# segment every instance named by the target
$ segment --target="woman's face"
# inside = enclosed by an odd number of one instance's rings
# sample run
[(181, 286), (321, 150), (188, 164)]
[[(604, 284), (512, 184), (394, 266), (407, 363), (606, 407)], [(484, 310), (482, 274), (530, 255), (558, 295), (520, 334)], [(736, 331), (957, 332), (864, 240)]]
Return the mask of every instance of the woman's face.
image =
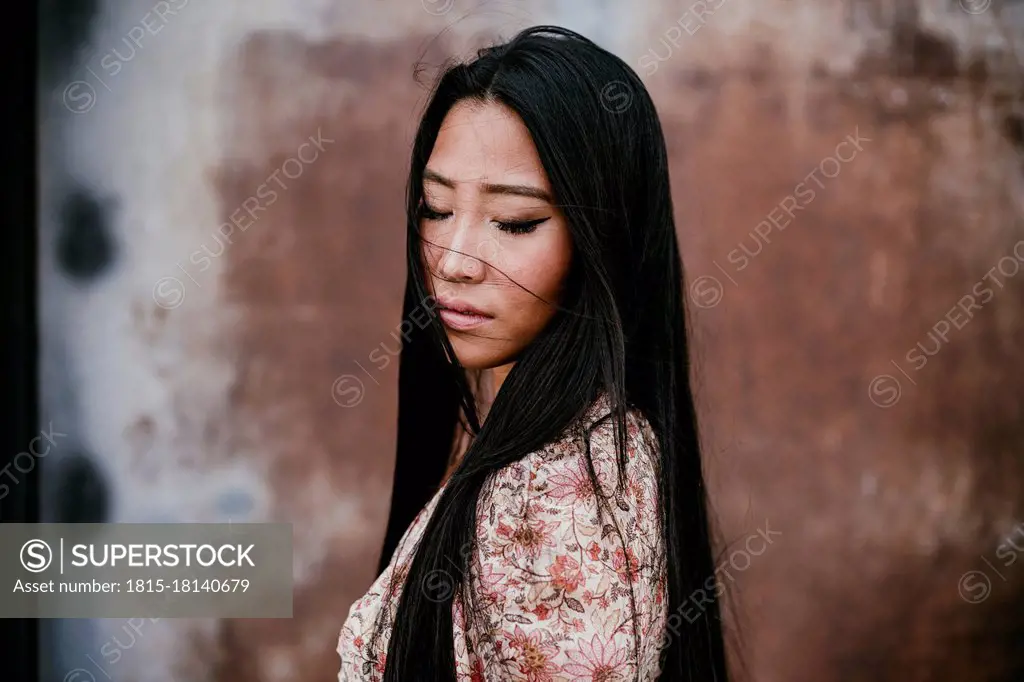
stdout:
[(470, 369), (508, 368), (553, 317), (571, 261), (571, 236), (562, 212), (553, 203), (551, 188), (530, 135), (517, 115), (502, 104), (464, 100), (453, 107), (445, 118), (424, 172), (424, 197), (420, 221), (423, 260), (428, 272), (428, 287), (438, 304), (436, 309), (461, 364)]

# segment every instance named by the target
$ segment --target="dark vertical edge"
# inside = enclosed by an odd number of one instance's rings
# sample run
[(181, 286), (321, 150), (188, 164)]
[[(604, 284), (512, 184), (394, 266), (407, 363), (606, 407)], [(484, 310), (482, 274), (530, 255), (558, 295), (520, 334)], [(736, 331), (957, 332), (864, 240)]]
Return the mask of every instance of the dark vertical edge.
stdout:
[[(0, 411), (0, 438), (4, 440), (0, 455), (0, 468), (12, 463), (14, 455), (24, 450), (39, 427), (39, 402), (37, 284), (37, 188), (38, 178), (36, 134), (38, 129), (36, 76), (38, 67), (31, 56), (37, 55), (38, 24), (28, 27), (21, 24), (21, 17), (30, 16), (38, 23), (38, 13), (29, 11), (0, 24), (8, 35), (0, 43), (5, 74), (3, 91), (8, 118), (3, 159), (8, 165), (4, 184), (2, 235), (0, 278), (3, 287), (2, 326), (3, 369), (0, 373), (6, 398)], [(26, 682), (39, 680), (39, 620), (0, 618), (5, 654), (0, 661), (0, 679)], [(0, 503), (0, 522), (35, 523), (39, 521), (39, 476), (27, 476), (10, 486)], [(14, 551), (4, 546), (0, 551)]]

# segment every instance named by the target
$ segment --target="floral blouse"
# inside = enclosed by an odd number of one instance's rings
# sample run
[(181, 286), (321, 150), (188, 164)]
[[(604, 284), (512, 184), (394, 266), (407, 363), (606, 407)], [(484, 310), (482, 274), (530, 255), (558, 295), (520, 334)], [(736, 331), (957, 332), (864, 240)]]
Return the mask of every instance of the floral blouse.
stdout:
[[(626, 483), (623, 492), (615, 493), (618, 482), (613, 420), (608, 415), (608, 399), (603, 393), (588, 410), (581, 424), (567, 430), (560, 439), (497, 472), (485, 484), (478, 503), (476, 544), (468, 570), (474, 605), (472, 624), (468, 624), (458, 598), (453, 600), (454, 645), (458, 681), (525, 680), (532, 682), (572, 680), (656, 680), (666, 621), (666, 578), (658, 509), (657, 442), (648, 422), (637, 409), (627, 412)], [(339, 682), (381, 680), (391, 629), (382, 630), (376, 658), (368, 647), (382, 605), (394, 616), (403, 581), (423, 530), (436, 505), (440, 490), (409, 526), (390, 563), (362, 598), (353, 604), (341, 630), (337, 648), (341, 661)], [(586, 468), (584, 430), (589, 427), (593, 467), (608, 503), (601, 510)], [(423, 589), (443, 589), (444, 581), (425, 581)], [(395, 581), (395, 597), (383, 604), (391, 580)]]

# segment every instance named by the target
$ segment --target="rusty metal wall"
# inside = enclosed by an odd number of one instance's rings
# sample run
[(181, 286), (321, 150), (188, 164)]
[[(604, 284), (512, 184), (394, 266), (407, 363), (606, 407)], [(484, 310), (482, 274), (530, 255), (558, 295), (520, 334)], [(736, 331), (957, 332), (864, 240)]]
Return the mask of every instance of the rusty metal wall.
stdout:
[[(142, 682), (331, 679), (337, 669), (335, 638), (350, 603), (368, 587), (383, 534), (393, 456), (397, 376), (396, 343), (404, 278), (402, 197), (410, 142), (430, 77), (445, 58), (534, 23), (557, 23), (582, 31), (633, 65), (656, 99), (669, 143), (678, 224), (693, 306), (696, 372), (712, 492), (723, 543), (718, 575), (738, 620), (733, 653), (756, 682), (919, 680), (1009, 682), (1024, 642), (1024, 537), (1024, 3), (994, 0), (715, 0), (675, 2), (400, 0), (381, 1), (99, 0), (57, 3), (49, 69), (40, 92), (43, 171), (41, 241), (44, 420), (66, 435), (42, 468), (48, 520), (287, 520), (295, 523), (295, 619), (288, 621), (68, 621), (49, 624), (43, 658), (48, 680)], [(629, 106), (631, 93), (609, 83), (607, 106)], [(696, 594), (675, 637), (702, 606)]]

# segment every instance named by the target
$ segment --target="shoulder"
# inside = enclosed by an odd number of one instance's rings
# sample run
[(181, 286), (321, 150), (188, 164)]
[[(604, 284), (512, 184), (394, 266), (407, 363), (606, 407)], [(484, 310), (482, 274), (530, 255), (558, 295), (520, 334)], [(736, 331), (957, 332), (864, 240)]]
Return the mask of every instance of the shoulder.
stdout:
[[(651, 424), (642, 411), (635, 407), (628, 407), (625, 411), (625, 439), (624, 446), (628, 464), (634, 469), (660, 469), (660, 452), (657, 438)], [(575, 429), (569, 429), (565, 436), (571, 440), (575, 434), (582, 434), (584, 441), (589, 442), (591, 452), (596, 451), (598, 457), (614, 457), (617, 433), (617, 423), (606, 396), (602, 395), (591, 406)]]
[[(657, 499), (661, 466), (658, 440), (651, 424), (641, 410), (631, 407), (625, 410), (624, 431), (620, 432), (607, 395), (602, 393), (591, 404), (580, 418), (565, 428), (557, 439), (496, 472), (483, 487), (478, 512), (489, 516), (500, 510), (506, 514), (516, 508), (521, 514), (577, 516), (579, 504), (586, 508), (601, 506), (599, 498), (616, 500), (619, 511), (626, 511), (627, 499), (636, 503), (637, 508), (630, 507), (629, 512), (645, 513)], [(625, 467), (621, 469), (618, 448), (620, 436)]]
[[(591, 467), (605, 497), (614, 496), (622, 492), (622, 487), (637, 486), (655, 489), (661, 468), (658, 440), (651, 424), (642, 411), (635, 407), (629, 407), (624, 411), (623, 432), (618, 431), (619, 425), (606, 394), (601, 394), (589, 407), (581, 418), (566, 428), (555, 442), (525, 458), (525, 462), (538, 478), (542, 474), (554, 475), (556, 483), (581, 472), (587, 475)], [(621, 445), (625, 466), (624, 470), (619, 467), (619, 437), (624, 438)]]
[(624, 448), (625, 468), (621, 473), (615, 445), (615, 419), (606, 418), (607, 400), (598, 400), (579, 423), (567, 429), (557, 441), (496, 472), (484, 486), (477, 507), (477, 559), (492, 576), (500, 574), (512, 580), (503, 586), (518, 589), (522, 598), (550, 595), (553, 588), (572, 586), (559, 578), (567, 569), (578, 570), (593, 582), (591, 595), (641, 574), (656, 581), (663, 566), (664, 550), (660, 517), (658, 445), (651, 426), (639, 410), (627, 410)]
[(582, 676), (603, 665), (628, 677), (638, 661), (657, 660), (656, 640), (664, 621), (664, 557), (657, 492), (657, 452), (650, 426), (639, 411), (629, 410), (626, 421), (626, 478), (618, 485), (613, 419), (602, 419), (603, 405), (598, 402), (554, 443), (497, 472), (484, 487), (477, 509), (476, 549), (471, 567), (480, 615), (509, 660), (520, 666), (531, 660), (540, 667), (533, 672)]

